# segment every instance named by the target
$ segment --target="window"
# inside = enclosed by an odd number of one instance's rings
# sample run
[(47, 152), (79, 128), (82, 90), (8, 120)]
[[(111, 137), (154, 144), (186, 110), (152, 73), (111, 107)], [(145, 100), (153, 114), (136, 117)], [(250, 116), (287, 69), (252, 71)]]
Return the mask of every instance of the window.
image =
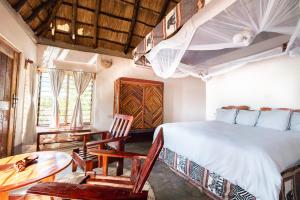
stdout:
[[(58, 100), (59, 101), (60, 119), (60, 125), (67, 125), (71, 123), (73, 112), (76, 102), (77, 93), (73, 76), (70, 72), (69, 74), (66, 74), (64, 79)], [(52, 108), (52, 91), (51, 93), (49, 74), (46, 72), (42, 72), (40, 78), (40, 86), (38, 102), (38, 113), (37, 126), (47, 126), (50, 124)], [(92, 80), (81, 97), (81, 103), (83, 116), (83, 120), (84, 124), (90, 124), (91, 120), (92, 93), (93, 89), (93, 80)]]

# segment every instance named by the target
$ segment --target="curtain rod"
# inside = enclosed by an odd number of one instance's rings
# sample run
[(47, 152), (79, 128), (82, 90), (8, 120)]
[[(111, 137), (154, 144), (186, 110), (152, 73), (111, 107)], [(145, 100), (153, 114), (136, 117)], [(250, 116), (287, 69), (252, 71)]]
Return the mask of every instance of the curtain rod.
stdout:
[(96, 73), (92, 72), (88, 72), (72, 70), (68, 70), (53, 68), (39, 67), (37, 67), (37, 71), (41, 73), (44, 72), (48, 71), (49, 70), (59, 70), (71, 73), (72, 72), (82, 72), (92, 74), (94, 80), (96, 77)]
[(29, 59), (26, 59), (25, 61), (26, 65), (28, 63), (33, 64), (33, 61)]
[(56, 68), (50, 68), (42, 67), (38, 67), (37, 69), (43, 72), (43, 71), (52, 70), (58, 70), (70, 72), (82, 72), (86, 73), (97, 74), (94, 72), (88, 72), (77, 70), (62, 69)]
[(29, 64), (33, 64), (34, 62), (33, 61), (29, 59), (25, 59), (25, 63), (24, 68), (26, 71), (27, 67), (28, 62)]

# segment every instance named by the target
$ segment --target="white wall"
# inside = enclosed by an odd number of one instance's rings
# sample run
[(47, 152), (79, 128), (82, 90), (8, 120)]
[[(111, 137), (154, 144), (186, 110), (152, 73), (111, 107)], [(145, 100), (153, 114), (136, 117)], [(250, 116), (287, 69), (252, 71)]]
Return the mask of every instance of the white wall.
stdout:
[(223, 75), (215, 77), (211, 80), (207, 82), (206, 87), (207, 95), (206, 93), (207, 109), (207, 119), (214, 119), (215, 110), (220, 107), (228, 105), (247, 105), (254, 109), (258, 109), (265, 106), (277, 108), (281, 107), (292, 108), (300, 108), (300, 57), (294, 58), (290, 58), (286, 56), (281, 57), (255, 63), (253, 63), (239, 69)]
[(114, 92), (114, 81), (120, 77), (127, 77), (143, 79), (163, 81), (165, 82), (164, 95), (164, 121), (167, 122), (201, 120), (205, 118), (205, 84), (201, 80), (193, 78), (175, 79), (161, 80), (151, 71), (153, 70), (135, 66), (132, 60), (115, 57), (109, 57), (113, 59), (113, 65), (107, 69), (102, 69), (97, 73), (94, 103), (95, 111), (93, 115), (94, 123), (94, 127), (101, 130), (109, 128), (109, 126), (112, 120)]
[(17, 112), (16, 126), (15, 141), (15, 145), (21, 144), (22, 122), (23, 101), (22, 97), (24, 96), (24, 63), (26, 58), (36, 61), (36, 45), (31, 36), (31, 34), (24, 31), (29, 29), (28, 28), (17, 13), (10, 7), (6, 1), (0, 1), (0, 34), (17, 49), (21, 52), (21, 58), (19, 70), (19, 83), (18, 94), (19, 98)]
[(34, 33), (30, 32), (29, 28), (21, 18), (9, 5), (6, 1), (0, 1), (0, 34), (7, 40), (11, 43), (24, 54), (24, 57), (28, 58), (34, 61), (36, 61), (36, 45), (34, 41), (33, 34)]
[(190, 78), (175, 79), (171, 79), (165, 80), (165, 88), (164, 101), (165, 115), (164, 121), (167, 122), (196, 121), (205, 119), (206, 107), (206, 96), (205, 98), (206, 92), (205, 83), (201, 80), (196, 78), (188, 77)]
[[(165, 106), (164, 119), (165, 122), (187, 121), (192, 121), (205, 119), (205, 83), (199, 79), (193, 78), (173, 79), (163, 80), (157, 77), (150, 68), (136, 67), (132, 60), (118, 57), (99, 55), (96, 65), (98, 69), (92, 70), (97, 72), (94, 88), (93, 109), (92, 116), (94, 127), (98, 129), (107, 129), (112, 121), (114, 94), (114, 81), (121, 77), (127, 77), (152, 80), (162, 81), (165, 83), (164, 96), (164, 108)], [(89, 61), (95, 55), (89, 53), (70, 50), (66, 58), (69, 61), (74, 62), (78, 62), (78, 57), (80, 54), (80, 61)], [(113, 62), (112, 66), (107, 69), (101, 67), (100, 60), (102, 58), (111, 58)], [(38, 45), (38, 64), (42, 63), (42, 58), (47, 47), (43, 45)], [(81, 70), (86, 71), (86, 66), (80, 65)]]

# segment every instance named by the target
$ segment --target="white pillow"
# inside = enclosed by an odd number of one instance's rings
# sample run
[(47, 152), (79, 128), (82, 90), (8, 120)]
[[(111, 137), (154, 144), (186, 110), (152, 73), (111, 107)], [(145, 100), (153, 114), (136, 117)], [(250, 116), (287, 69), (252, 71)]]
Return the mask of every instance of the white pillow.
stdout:
[(288, 129), (290, 118), (290, 111), (280, 110), (274, 110), (270, 111), (261, 111), (258, 121), (256, 125), (258, 127), (268, 128), (277, 130), (284, 131)]
[(236, 124), (251, 126), (255, 126), (256, 123), (259, 116), (259, 111), (240, 110), (237, 115), (236, 120)]
[(291, 119), (290, 126), (290, 130), (299, 131), (300, 131), (300, 112), (293, 112)]
[(217, 109), (217, 112), (216, 121), (219, 121), (231, 124), (234, 124), (235, 122), (236, 115), (237, 113), (237, 109)]

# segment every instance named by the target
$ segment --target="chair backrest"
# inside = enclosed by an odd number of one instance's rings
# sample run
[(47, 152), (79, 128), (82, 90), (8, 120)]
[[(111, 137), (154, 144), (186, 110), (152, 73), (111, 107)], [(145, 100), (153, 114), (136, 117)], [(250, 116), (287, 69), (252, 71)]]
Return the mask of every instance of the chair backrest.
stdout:
[(149, 151), (146, 159), (144, 162), (143, 166), (140, 171), (138, 175), (133, 189), (133, 193), (138, 193), (142, 192), (143, 187), (148, 178), (153, 167), (157, 159), (164, 144), (163, 134), (163, 130), (161, 127), (158, 134)]
[(130, 130), (133, 120), (133, 116), (124, 115), (120, 114), (115, 114), (112, 124), (109, 131), (112, 137), (116, 138), (117, 137), (122, 137), (127, 136)]

